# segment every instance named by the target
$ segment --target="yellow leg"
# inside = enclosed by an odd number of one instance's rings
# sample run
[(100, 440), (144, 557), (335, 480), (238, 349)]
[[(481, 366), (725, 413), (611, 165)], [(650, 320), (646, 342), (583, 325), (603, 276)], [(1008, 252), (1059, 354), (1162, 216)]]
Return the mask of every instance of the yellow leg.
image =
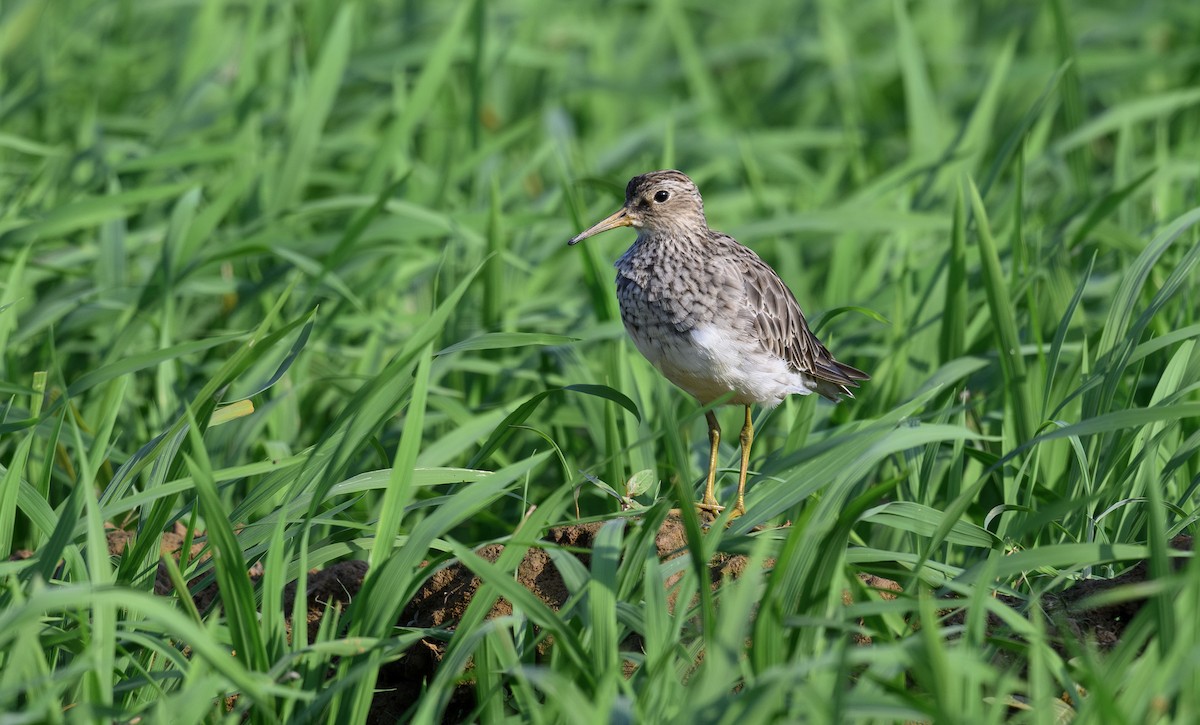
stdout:
[(715, 413), (710, 410), (705, 414), (709, 425), (710, 453), (706, 487), (703, 500), (699, 507), (704, 510), (716, 513), (722, 509), (715, 497), (714, 490), (716, 473), (718, 461), (718, 448), (721, 434), (719, 424)]
[(751, 415), (751, 409), (748, 404), (745, 408), (745, 422), (740, 435), (741, 451), (741, 462), (736, 503), (732, 512), (731, 519), (745, 513), (744, 500), (744, 490), (747, 477), (751, 446), (753, 441), (753, 427)]

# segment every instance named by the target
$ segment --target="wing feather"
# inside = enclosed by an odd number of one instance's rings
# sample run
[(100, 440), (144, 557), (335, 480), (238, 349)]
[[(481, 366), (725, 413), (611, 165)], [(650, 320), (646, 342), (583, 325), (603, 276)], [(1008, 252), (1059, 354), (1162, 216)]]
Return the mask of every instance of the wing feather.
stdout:
[[(751, 250), (726, 237), (730, 243), (737, 269), (743, 279), (748, 311), (757, 336), (765, 348), (787, 362), (793, 370), (832, 385), (834, 390), (849, 395), (849, 388), (858, 386), (858, 381), (870, 379), (867, 374), (837, 360), (812, 332), (795, 297), (776, 272)], [(826, 390), (817, 390), (827, 397), (831, 397)]]

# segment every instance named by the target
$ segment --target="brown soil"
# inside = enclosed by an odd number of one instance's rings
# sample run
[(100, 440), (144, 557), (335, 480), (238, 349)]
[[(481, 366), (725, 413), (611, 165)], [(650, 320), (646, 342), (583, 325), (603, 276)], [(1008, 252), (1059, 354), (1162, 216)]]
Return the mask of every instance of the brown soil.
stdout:
[[(1104, 580), (1084, 580), (1041, 602), (1049, 626), (1061, 635), (1077, 641), (1090, 637), (1101, 649), (1113, 648), (1145, 601), (1140, 598), (1102, 606), (1089, 606), (1088, 599), (1118, 587), (1147, 580), (1149, 563), (1142, 561), (1115, 578)], [(452, 628), (465, 612), (482, 583), (470, 570), (455, 561), (432, 573), (402, 612), (398, 626)], [(441, 661), (445, 643), (427, 638), (398, 661), (383, 668), (377, 684), (381, 691), (375, 702), (370, 722), (395, 722), (410, 707)], [(363, 561), (346, 561), (309, 574), (306, 593), (308, 634), (311, 642), (330, 606), (345, 607), (361, 588), (368, 567)], [(517, 581), (555, 610), (565, 603), (569, 594), (548, 553), (540, 547), (528, 550), (516, 571)], [(554, 527), (544, 537), (548, 543), (573, 550), (586, 567), (589, 563), (589, 554), (600, 523)], [(673, 516), (664, 522), (655, 541), (659, 554), (664, 560), (678, 556), (687, 548), (682, 522)], [(725, 577), (738, 577), (748, 563), (744, 556), (722, 554), (710, 562), (710, 576), (714, 587)], [(469, 715), (473, 706), (473, 689), (461, 686), (447, 713), (447, 720), (458, 720)], [(865, 573), (858, 575), (865, 586), (888, 598), (901, 592), (903, 586), (892, 580)], [(177, 558), (186, 533), (180, 529), (164, 534), (161, 551)], [(120, 556), (132, 535), (115, 528), (108, 533), (110, 554)], [(203, 612), (218, 595), (215, 584), (192, 594), (196, 605)], [(154, 591), (166, 595), (173, 590), (164, 565), (160, 565)], [(475, 552), (488, 561), (496, 562), (504, 546), (492, 543)], [(512, 613), (511, 605), (502, 598), (493, 604), (488, 619)], [(1193, 550), (1192, 536), (1178, 536), (1169, 543), (1174, 550)], [(948, 623), (962, 623), (964, 614), (949, 608), (944, 612)], [(284, 593), (285, 612), (291, 613), (295, 594), (293, 585)], [(204, 556), (202, 536), (193, 542), (190, 556)], [(1009, 605), (1022, 611), (1028, 604), (1021, 600), (1000, 596)], [(988, 633), (1004, 632), (999, 620), (989, 617)], [(854, 600), (849, 590), (842, 595), (848, 605)], [(858, 636), (858, 644), (870, 644), (870, 637)], [(634, 649), (639, 644), (633, 638), (625, 644)], [(25, 558), (30, 552), (20, 552), (13, 558)], [(256, 567), (251, 576), (261, 576), (261, 568)]]

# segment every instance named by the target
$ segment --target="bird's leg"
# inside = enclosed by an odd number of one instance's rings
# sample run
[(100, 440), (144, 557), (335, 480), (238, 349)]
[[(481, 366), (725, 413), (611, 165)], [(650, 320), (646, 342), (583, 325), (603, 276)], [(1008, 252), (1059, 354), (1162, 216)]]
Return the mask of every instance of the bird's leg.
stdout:
[(721, 433), (717, 418), (714, 411), (710, 410), (705, 414), (709, 427), (710, 453), (706, 487), (704, 497), (699, 507), (703, 510), (715, 513), (723, 510), (714, 496), (715, 479), (718, 460), (718, 449)]
[(747, 477), (751, 446), (753, 441), (753, 427), (751, 415), (751, 406), (745, 405), (745, 422), (740, 434), (741, 452), (741, 462), (736, 503), (731, 516), (736, 517), (744, 514), (744, 490)]

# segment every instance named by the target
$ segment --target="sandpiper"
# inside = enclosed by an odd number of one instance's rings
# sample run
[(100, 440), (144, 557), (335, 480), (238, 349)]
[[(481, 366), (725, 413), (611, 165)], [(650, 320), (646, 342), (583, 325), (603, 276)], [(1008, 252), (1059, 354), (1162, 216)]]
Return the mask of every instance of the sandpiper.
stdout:
[[(745, 406), (745, 422), (740, 435), (741, 457), (737, 497), (731, 517), (743, 514), (745, 485), (753, 434), (751, 404), (773, 407), (790, 394), (806, 395), (815, 392), (835, 402), (870, 376), (835, 359), (811, 331), (794, 296), (775, 271), (754, 252), (726, 234), (708, 228), (701, 195), (690, 177), (676, 170), (660, 170), (634, 177), (627, 183), (624, 207), (567, 242), (572, 245), (601, 232), (627, 226), (637, 229), (637, 239), (615, 264), (617, 293), (623, 324), (640, 352), (672, 382), (706, 406), (733, 393), (723, 402)], [(714, 494), (720, 428), (713, 410), (707, 412), (710, 451), (706, 490), (699, 508), (715, 515), (722, 510)]]

